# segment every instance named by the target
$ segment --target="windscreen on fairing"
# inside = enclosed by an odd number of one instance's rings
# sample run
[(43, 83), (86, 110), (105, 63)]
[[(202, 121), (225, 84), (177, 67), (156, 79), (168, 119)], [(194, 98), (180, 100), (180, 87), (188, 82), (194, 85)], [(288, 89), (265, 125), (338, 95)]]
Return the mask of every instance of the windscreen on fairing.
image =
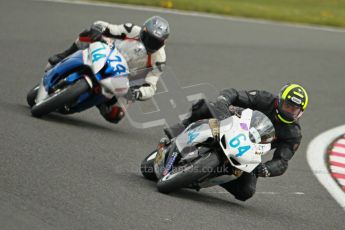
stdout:
[(254, 110), (252, 114), (252, 116), (250, 124), (250, 138), (253, 143), (263, 144), (266, 143), (270, 143), (275, 137), (275, 130), (273, 125), (269, 118), (261, 112)]

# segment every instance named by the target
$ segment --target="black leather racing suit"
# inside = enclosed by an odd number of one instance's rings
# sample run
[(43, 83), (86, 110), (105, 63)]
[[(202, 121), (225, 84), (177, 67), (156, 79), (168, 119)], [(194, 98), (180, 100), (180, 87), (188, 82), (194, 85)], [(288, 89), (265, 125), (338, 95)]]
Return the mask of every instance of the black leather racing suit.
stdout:
[[(235, 89), (228, 89), (221, 91), (220, 95), (215, 102), (208, 103), (203, 100), (199, 101), (193, 105), (191, 115), (187, 119), (183, 121), (183, 126), (186, 126), (191, 123), (198, 120), (212, 117), (216, 117), (219, 119), (225, 119), (233, 114), (228, 110), (230, 105), (261, 111), (271, 120), (275, 128), (276, 135), (276, 139), (272, 142), (272, 146), (275, 150), (272, 159), (264, 164), (268, 170), (268, 176), (272, 177), (281, 175), (287, 170), (288, 162), (293, 156), (300, 144), (302, 136), (300, 126), (298, 122), (290, 124), (286, 124), (277, 119), (276, 114), (277, 101), (278, 97), (268, 92), (259, 90), (247, 91), (239, 91)], [(238, 199), (244, 201), (248, 199), (254, 195), (256, 186), (257, 178), (254, 173), (244, 173), (241, 177), (236, 180), (220, 185), (234, 195)], [(173, 134), (173, 135), (177, 135), (176, 129)]]

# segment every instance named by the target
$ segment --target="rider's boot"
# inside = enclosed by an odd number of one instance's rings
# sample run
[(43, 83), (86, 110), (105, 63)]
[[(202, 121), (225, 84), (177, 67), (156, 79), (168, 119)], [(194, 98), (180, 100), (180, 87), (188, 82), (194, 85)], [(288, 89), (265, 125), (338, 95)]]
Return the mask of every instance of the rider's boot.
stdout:
[(164, 133), (168, 136), (167, 137), (171, 139), (175, 137), (181, 133), (188, 125), (196, 121), (213, 117), (213, 115), (211, 111), (211, 105), (206, 100), (202, 99), (192, 105), (192, 107), (191, 112), (187, 118), (180, 123), (174, 125), (164, 129)]
[(115, 124), (118, 123), (125, 117), (126, 109), (125, 107), (120, 105), (121, 104), (116, 103), (112, 105), (108, 105), (112, 102), (110, 100), (109, 104), (107, 103), (105, 103), (98, 105), (97, 106), (101, 114), (108, 122), (115, 123)]
[(51, 56), (52, 57), (49, 57), (47, 66), (46, 67), (45, 71), (47, 71), (53, 67), (62, 60), (68, 56), (79, 50), (77, 44), (74, 42), (69, 48), (62, 52)]

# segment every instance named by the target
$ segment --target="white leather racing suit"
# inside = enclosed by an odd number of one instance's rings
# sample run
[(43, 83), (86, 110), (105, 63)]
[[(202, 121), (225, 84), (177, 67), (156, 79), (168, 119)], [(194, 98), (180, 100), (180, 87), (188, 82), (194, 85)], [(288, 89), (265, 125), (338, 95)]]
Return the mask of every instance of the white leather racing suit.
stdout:
[[(144, 83), (139, 89), (141, 95), (139, 100), (146, 100), (151, 98), (155, 94), (157, 87), (157, 83), (162, 73), (166, 60), (165, 46), (164, 46), (152, 54), (147, 54), (147, 61), (144, 63), (136, 63), (135, 69), (150, 68), (150, 71), (146, 75)], [(92, 24), (95, 25), (101, 25), (104, 29), (103, 36), (112, 38), (117, 39), (126, 40), (128, 39), (133, 40), (140, 40), (139, 35), (142, 27), (129, 23), (117, 25), (102, 21), (97, 21)], [(83, 33), (81, 33), (79, 38), (77, 39), (76, 43), (79, 49), (85, 48), (85, 43), (83, 39)]]
[[(127, 61), (130, 71), (144, 70), (140, 75), (140, 79), (132, 82), (135, 82), (134, 88), (136, 95), (135, 100), (147, 100), (154, 96), (157, 88), (157, 83), (162, 73), (166, 60), (165, 48), (164, 46), (155, 52), (148, 54), (144, 46), (140, 41), (140, 35), (141, 27), (131, 23), (127, 23), (118, 25), (113, 24), (103, 21), (97, 21), (92, 24), (91, 28), (80, 33), (76, 41), (73, 43), (71, 47), (61, 53), (51, 56), (48, 61), (49, 62), (48, 67), (50, 68), (62, 60), (69, 55), (77, 51), (78, 50), (87, 48), (91, 42), (99, 40), (103, 37), (115, 39), (115, 45), (122, 54), (126, 53), (126, 43), (133, 42), (140, 43), (143, 48), (140, 53), (140, 58), (137, 58), (136, 52), (131, 52), (135, 54), (131, 61)], [(116, 98), (112, 98), (112, 99), (102, 104), (97, 105), (97, 107), (100, 111), (101, 115), (109, 122), (116, 123), (120, 121), (125, 115), (125, 108), (119, 105)]]

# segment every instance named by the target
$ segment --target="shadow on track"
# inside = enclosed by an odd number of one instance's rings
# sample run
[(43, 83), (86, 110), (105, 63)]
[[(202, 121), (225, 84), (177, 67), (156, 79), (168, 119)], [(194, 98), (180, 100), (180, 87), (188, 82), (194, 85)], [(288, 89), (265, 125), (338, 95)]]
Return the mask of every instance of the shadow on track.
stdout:
[[(213, 206), (218, 208), (220, 207), (228, 209), (231, 208), (233, 209), (234, 207), (238, 209), (245, 210), (247, 209), (247, 207), (237, 202), (233, 202), (228, 199), (224, 199), (221, 197), (214, 196), (210, 194), (205, 193), (187, 189), (182, 189), (175, 192), (166, 195), (164, 196), (169, 196), (173, 199), (185, 200), (192, 201), (205, 204), (208, 206)], [(152, 192), (158, 193), (156, 186), (156, 182), (150, 181), (146, 179), (141, 175), (132, 172), (125, 175), (124, 177), (127, 177), (126, 181), (131, 181), (133, 186), (139, 186), (142, 188), (152, 189)]]
[(55, 113), (49, 114), (41, 118), (36, 118), (31, 116), (30, 109), (27, 105), (12, 103), (7, 102), (3, 101), (0, 101), (0, 107), (4, 108), (6, 110), (11, 111), (16, 113), (14, 114), (24, 115), (25, 117), (29, 117), (32, 119), (46, 121), (56, 123), (60, 123), (85, 129), (91, 129), (114, 134), (115, 133), (120, 133), (124, 134), (123, 131), (119, 130), (112, 129), (111, 125), (114, 126), (116, 125), (108, 123), (111, 126), (104, 126), (96, 123), (90, 122), (86, 120), (82, 120), (81, 118), (76, 118), (72, 117), (69, 115), (63, 115)]
[[(105, 126), (95, 123), (94, 123), (78, 118), (71, 117), (70, 115), (62, 115), (54, 113), (47, 115), (42, 118), (38, 119), (55, 123), (62, 123), (68, 125), (77, 127), (85, 129), (89, 129), (96, 130), (104, 132), (112, 133), (116, 132), (117, 133), (122, 133), (121, 130), (115, 130), (110, 127)], [(108, 125), (112, 125), (114, 124), (110, 124)]]
[(182, 189), (167, 195), (169, 196), (180, 199), (193, 201), (206, 204), (208, 206), (213, 206), (219, 208), (219, 207), (228, 208), (234, 208), (234, 207), (242, 209), (246, 209), (246, 207), (240, 204), (241, 203), (233, 202), (228, 199), (223, 199), (222, 197), (216, 196), (210, 195), (212, 194), (203, 193), (202, 190), (199, 192), (193, 190), (183, 189)]
[(17, 114), (24, 114), (25, 116), (30, 115), (31, 115), (29, 107), (26, 105), (14, 103), (11, 103), (6, 101), (0, 100), (0, 108), (4, 108), (4, 110), (6, 110), (14, 112)]

